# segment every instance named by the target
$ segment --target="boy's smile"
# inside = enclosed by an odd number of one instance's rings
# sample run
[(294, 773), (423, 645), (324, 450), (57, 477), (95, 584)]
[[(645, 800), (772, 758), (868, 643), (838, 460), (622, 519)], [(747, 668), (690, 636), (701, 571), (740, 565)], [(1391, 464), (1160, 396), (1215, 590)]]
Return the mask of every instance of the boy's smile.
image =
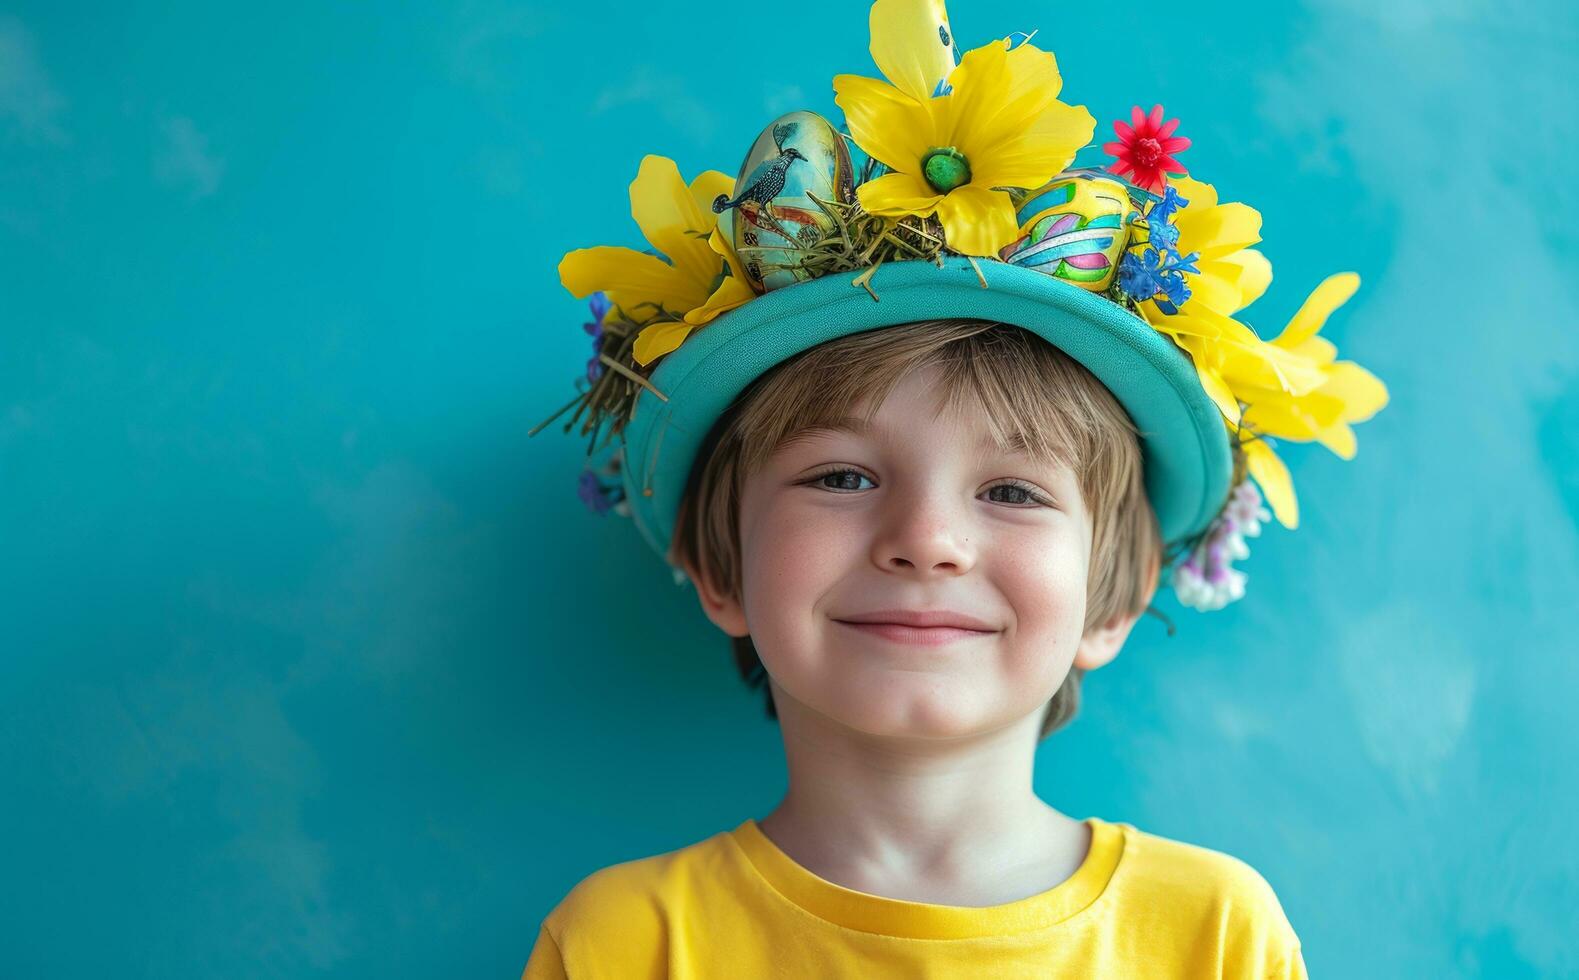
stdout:
[(836, 622), (869, 635), (880, 636), (898, 643), (930, 646), (992, 635), (1000, 631), (975, 617), (949, 610), (921, 611), (896, 609), (835, 618)]
[(743, 604), (736, 610), (775, 686), (775, 699), (788, 697), (843, 725), (875, 735), (947, 737), (1000, 728), (1038, 713), (1063, 681), (1081, 646), (1093, 525), (1074, 474), (1067, 466), (999, 448), (981, 411), (967, 400), (952, 409), (939, 403), (936, 366), (902, 378), (866, 425), (857, 417), (838, 427), (803, 432), (780, 447), (764, 467), (745, 478), (740, 505)]

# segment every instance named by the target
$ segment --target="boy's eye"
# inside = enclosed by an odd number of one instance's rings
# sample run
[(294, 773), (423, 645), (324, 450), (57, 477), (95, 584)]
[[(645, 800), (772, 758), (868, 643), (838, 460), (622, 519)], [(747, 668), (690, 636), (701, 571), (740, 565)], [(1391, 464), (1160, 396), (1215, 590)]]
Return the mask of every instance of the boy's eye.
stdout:
[(844, 491), (852, 491), (862, 489), (859, 481), (869, 479), (857, 471), (845, 469), (828, 471), (814, 478), (820, 487)]
[(1027, 487), (1016, 483), (1004, 483), (995, 485), (988, 490), (989, 496), (998, 490), (1007, 492), (995, 501), (1010, 504), (1028, 504), (1039, 503), (1036, 494)]
[[(1008, 481), (991, 486), (986, 492), (992, 502), (1013, 505), (1052, 506), (1033, 486), (1016, 481)], [(861, 481), (873, 482), (864, 474), (856, 470), (844, 468), (829, 470), (811, 477), (807, 482), (822, 488), (839, 492), (852, 492), (862, 490)]]

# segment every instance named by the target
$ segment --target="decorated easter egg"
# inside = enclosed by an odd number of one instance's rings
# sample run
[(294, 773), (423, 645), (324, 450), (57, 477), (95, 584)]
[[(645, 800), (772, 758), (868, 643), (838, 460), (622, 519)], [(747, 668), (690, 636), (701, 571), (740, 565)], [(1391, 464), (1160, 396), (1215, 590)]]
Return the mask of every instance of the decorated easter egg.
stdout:
[(1132, 204), (1130, 194), (1124, 183), (1100, 175), (1101, 171), (1085, 169), (1066, 171), (1042, 187), (1025, 195), (1018, 207), (1019, 237), (999, 253), (1002, 260), (1039, 271), (1092, 291), (1104, 291), (1110, 285), (1119, 260), (1128, 242)]
[(806, 265), (807, 251), (838, 230), (836, 221), (814, 199), (847, 203), (854, 201), (852, 162), (844, 140), (832, 124), (815, 112), (795, 111), (780, 117), (765, 129), (752, 146), (743, 163), (731, 195), (720, 195), (712, 205), (740, 260), (748, 281), (760, 293), (814, 277)]

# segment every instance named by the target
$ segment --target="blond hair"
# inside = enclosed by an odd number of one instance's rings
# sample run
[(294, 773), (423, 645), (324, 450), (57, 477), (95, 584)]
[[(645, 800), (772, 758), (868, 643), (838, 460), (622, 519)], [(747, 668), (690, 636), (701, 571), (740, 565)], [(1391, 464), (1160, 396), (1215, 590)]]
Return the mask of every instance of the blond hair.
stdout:
[[(1136, 427), (1111, 392), (1082, 365), (1040, 337), (1019, 327), (987, 320), (937, 319), (851, 334), (820, 344), (775, 366), (747, 387), (717, 422), (693, 464), (679, 510), (671, 555), (738, 600), (742, 597), (739, 508), (742, 485), (789, 437), (851, 414), (855, 405), (868, 400), (867, 422), (900, 379), (936, 363), (948, 408), (970, 395), (985, 414), (994, 440), (1003, 451), (1022, 448), (1036, 458), (1058, 462), (1074, 470), (1093, 525), (1084, 631), (1122, 614), (1140, 615), (1153, 592), (1163, 542), (1146, 493)], [(1040, 737), (1046, 737), (1076, 716), (1083, 669), (1072, 667), (1044, 714)], [(749, 636), (733, 639), (736, 667), (749, 687), (766, 686), (766, 673)], [(776, 717), (770, 690), (764, 690), (768, 716)]]

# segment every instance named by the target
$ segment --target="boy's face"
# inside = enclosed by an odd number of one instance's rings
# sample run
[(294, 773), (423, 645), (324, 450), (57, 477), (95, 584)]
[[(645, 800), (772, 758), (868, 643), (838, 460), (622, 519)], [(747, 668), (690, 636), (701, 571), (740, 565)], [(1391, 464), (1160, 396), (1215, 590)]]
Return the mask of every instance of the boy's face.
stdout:
[[(703, 587), (704, 606), (715, 623), (734, 636), (749, 634), (777, 691), (840, 723), (869, 734), (949, 737), (1000, 728), (1040, 713), (1074, 664), (1090, 669), (1113, 657), (1136, 617), (1125, 617), (1082, 637), (1093, 524), (1071, 469), (997, 450), (979, 410), (938, 413), (935, 367), (903, 378), (879, 408), (868, 431), (814, 431), (789, 442), (744, 483), (740, 505), (743, 602)], [(969, 631), (855, 623), (863, 619), (892, 620), (894, 612), (952, 613), (978, 621)]]

